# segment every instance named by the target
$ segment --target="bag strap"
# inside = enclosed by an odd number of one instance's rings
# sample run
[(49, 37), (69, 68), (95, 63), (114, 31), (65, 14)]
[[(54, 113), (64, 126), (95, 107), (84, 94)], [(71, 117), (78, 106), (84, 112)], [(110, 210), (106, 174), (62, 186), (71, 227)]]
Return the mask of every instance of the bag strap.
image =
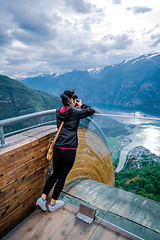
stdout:
[(64, 123), (64, 121), (62, 121), (60, 126), (53, 141), (51, 145), (54, 146), (55, 143), (60, 132)]

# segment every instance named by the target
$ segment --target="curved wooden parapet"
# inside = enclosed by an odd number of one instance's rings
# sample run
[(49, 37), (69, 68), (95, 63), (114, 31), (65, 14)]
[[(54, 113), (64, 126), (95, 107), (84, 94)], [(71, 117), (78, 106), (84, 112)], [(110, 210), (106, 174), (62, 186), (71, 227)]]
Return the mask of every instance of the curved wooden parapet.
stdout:
[[(35, 209), (35, 204), (37, 199), (41, 194), (46, 180), (49, 163), (46, 158), (48, 144), (55, 134), (57, 130), (55, 126), (44, 126), (7, 138), (7, 142), (11, 144), (0, 149), (0, 167), (1, 171), (0, 178), (1, 185), (0, 192), (0, 237), (6, 234), (10, 230), (31, 212)], [(91, 178), (98, 181), (112, 185), (114, 185), (114, 168), (111, 156), (107, 147), (101, 138), (91, 131), (87, 131), (86, 129), (79, 129), (79, 144), (75, 164), (67, 179), (66, 184), (78, 178), (84, 177)]]
[(115, 182), (115, 177), (113, 161), (111, 157), (111, 155), (108, 148), (104, 142), (98, 135), (91, 131), (83, 128), (80, 128), (78, 132), (79, 145), (78, 146), (76, 158), (75, 163), (73, 167), (66, 180), (66, 184), (78, 178), (90, 178), (109, 185), (114, 186)]

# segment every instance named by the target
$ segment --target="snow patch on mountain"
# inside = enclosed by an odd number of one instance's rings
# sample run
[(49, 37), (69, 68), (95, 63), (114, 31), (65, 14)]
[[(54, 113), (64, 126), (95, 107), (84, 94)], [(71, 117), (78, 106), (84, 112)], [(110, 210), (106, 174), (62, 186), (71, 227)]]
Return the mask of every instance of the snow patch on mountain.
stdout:
[(127, 59), (122, 63), (125, 64), (130, 61), (134, 61), (131, 63), (134, 64), (138, 61), (143, 60), (148, 60), (156, 56), (160, 55), (160, 53), (149, 53), (151, 54), (146, 54), (141, 56), (137, 58), (133, 58)]
[(122, 63), (125, 64), (130, 61), (136, 58), (129, 58), (131, 59), (127, 59)]
[(87, 70), (89, 73), (96, 73), (100, 72), (103, 68), (97, 68), (93, 69), (95, 68), (91, 68)]

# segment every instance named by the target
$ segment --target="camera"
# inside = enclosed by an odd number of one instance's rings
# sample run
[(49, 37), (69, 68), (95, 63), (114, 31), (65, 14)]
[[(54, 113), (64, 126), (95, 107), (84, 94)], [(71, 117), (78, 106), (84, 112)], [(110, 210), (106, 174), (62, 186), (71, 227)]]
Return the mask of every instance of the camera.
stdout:
[(75, 107), (77, 107), (79, 105), (76, 103), (80, 101), (78, 100), (77, 98), (76, 101)]

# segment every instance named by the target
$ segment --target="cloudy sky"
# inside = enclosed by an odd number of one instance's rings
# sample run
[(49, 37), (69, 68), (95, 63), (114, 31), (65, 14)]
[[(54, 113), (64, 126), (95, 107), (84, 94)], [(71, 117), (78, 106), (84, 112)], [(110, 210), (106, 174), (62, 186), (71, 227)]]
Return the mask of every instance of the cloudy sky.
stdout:
[(0, 73), (14, 78), (22, 76), (27, 76), (36, 74), (40, 72), (44, 73), (55, 72), (62, 72), (74, 69), (85, 70), (92, 68), (99, 68), (120, 62), (125, 59), (153, 52), (160, 52), (160, 0), (58, 0), (0, 0)]

